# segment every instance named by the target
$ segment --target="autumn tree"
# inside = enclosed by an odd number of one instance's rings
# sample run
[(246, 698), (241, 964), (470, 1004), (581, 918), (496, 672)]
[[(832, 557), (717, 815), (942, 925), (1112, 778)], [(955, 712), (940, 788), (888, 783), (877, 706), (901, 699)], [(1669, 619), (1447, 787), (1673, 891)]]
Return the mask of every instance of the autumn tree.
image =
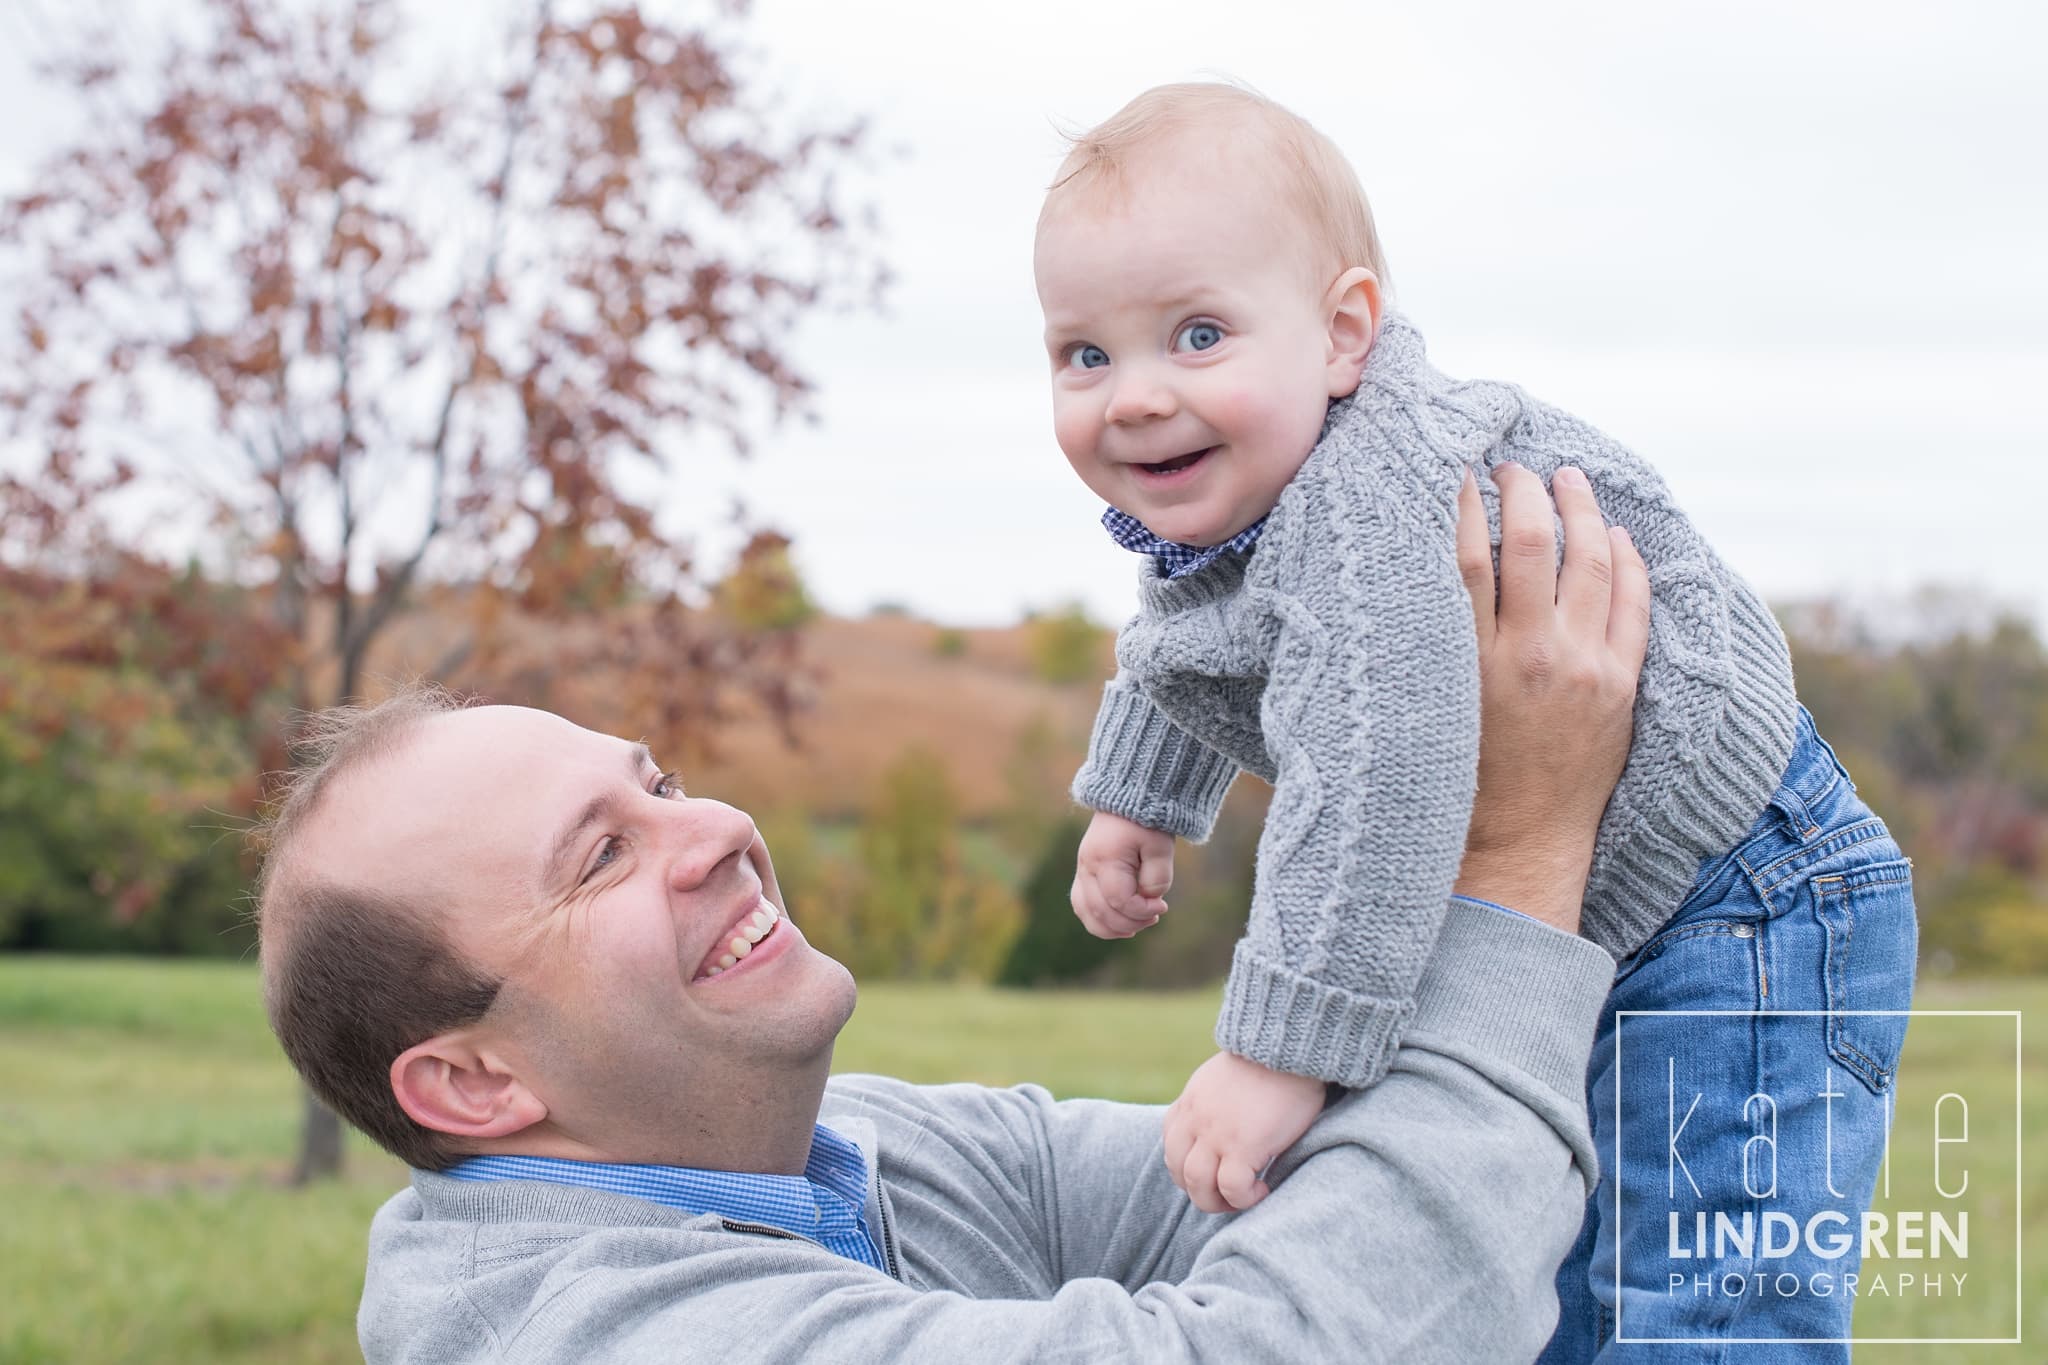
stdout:
[[(0, 252), (12, 315), (0, 381), (8, 457), (0, 484), (0, 562), (89, 577), (110, 550), (186, 560), (262, 603), (251, 649), (275, 638), (269, 716), (360, 695), (371, 648), (428, 584), (460, 584), (475, 613), (431, 671), (483, 678), (508, 610), (544, 619), (611, 611), (604, 631), (563, 631), (539, 672), (613, 664), (652, 681), (619, 704), (656, 703), (658, 734), (699, 732), (735, 684), (786, 706), (785, 668), (727, 616), (690, 609), (703, 593), (686, 538), (661, 512), (691, 454), (807, 410), (811, 387), (787, 353), (792, 326), (821, 307), (864, 304), (883, 284), (869, 226), (844, 208), (838, 180), (862, 155), (859, 124), (815, 125), (786, 112), (748, 76), (739, 47), (745, 3), (721, 2), (690, 26), (653, 20), (631, 4), (504, 6), (505, 41), (437, 70), (411, 10), (383, 0), (192, 0), (153, 31), (137, 16), (118, 34), (44, 25), (43, 75), (82, 111), (78, 133), (0, 213)], [(339, 1129), (312, 1106), (299, 1171), (305, 1177), (339, 1165)]]
[(244, 877), (237, 846), (219, 813), (251, 808), (258, 780), (239, 717), (268, 683), (275, 644), (246, 615), (241, 593), (188, 570), (179, 573), (131, 556), (109, 555), (86, 578), (0, 565), (0, 633), (7, 665), (0, 669), (0, 952), (17, 947), (242, 954), (250, 945), (237, 896)]

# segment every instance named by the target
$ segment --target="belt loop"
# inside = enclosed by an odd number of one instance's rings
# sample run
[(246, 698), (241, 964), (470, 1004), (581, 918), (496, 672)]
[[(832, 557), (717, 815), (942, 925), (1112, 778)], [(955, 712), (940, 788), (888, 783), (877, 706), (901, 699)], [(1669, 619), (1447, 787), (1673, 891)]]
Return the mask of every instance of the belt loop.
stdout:
[(1789, 832), (1803, 844), (1821, 832), (1819, 827), (1802, 798), (1788, 784), (1782, 786), (1772, 796), (1769, 804), (1780, 812), (1787, 825)]

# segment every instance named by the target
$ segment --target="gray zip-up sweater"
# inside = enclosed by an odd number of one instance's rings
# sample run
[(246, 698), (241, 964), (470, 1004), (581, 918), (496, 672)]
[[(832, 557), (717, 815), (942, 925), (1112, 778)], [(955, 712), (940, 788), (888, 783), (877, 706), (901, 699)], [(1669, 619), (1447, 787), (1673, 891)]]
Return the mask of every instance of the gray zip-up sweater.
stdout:
[(1566, 463), (1586, 471), (1607, 522), (1627, 528), (1648, 564), (1653, 594), (1652, 626), (1628, 764), (1603, 818), (1583, 913), (1583, 933), (1619, 957), (1644, 943), (1681, 903), (1704, 858), (1728, 850), (1762, 811), (1789, 761), (1797, 712), (1788, 649), (1767, 607), (1713, 553), (1648, 464), (1583, 422), (1500, 382), (1450, 380), (1428, 364), (1419, 332), (1390, 313), (1370, 353), (1359, 390), (1332, 405), (1320, 442), (1279, 498), (1251, 555), (1229, 554), (1180, 579), (1167, 579), (1149, 557), (1140, 573), (1141, 609), (1117, 639), (1118, 676), (1108, 685), (1074, 795), (1082, 804), (1193, 840), (1205, 839), (1236, 772), (1249, 770), (1275, 785), (1258, 852), (1248, 930), (1237, 948), (1216, 1033), (1217, 1045), (1274, 1068), (1355, 1087), (1373, 1082), (1391, 1059), (1462, 855), (1476, 778), (1480, 705), (1470, 607), (1454, 561), (1458, 494), (1467, 469), (1478, 471), (1497, 545), (1498, 498), (1484, 473), (1509, 460), (1548, 477)]
[(1038, 1087), (916, 1086), (870, 1075), (834, 1078), (820, 1117), (861, 1144), (873, 1174), (868, 1221), (884, 1242), (886, 1274), (787, 1234), (587, 1189), (520, 1181), (474, 1184), (420, 1172), (374, 1219), (358, 1332), (370, 1365), (532, 1365), (790, 1362), (931, 1365), (1086, 1362), (1466, 1362), (1533, 1359), (1555, 1323), (1554, 1271), (1574, 1238), (1597, 1170), (1584, 1115), (1583, 1077), (1612, 962), (1593, 945), (1516, 916), (1455, 904), (1418, 988), (1415, 1018), (1383, 1083), (1335, 1102), (1282, 1161), (1272, 1196), (1241, 1216), (1204, 1216), (1170, 1183), (1161, 1154), (1159, 1108), (1089, 1100), (1054, 1101)]

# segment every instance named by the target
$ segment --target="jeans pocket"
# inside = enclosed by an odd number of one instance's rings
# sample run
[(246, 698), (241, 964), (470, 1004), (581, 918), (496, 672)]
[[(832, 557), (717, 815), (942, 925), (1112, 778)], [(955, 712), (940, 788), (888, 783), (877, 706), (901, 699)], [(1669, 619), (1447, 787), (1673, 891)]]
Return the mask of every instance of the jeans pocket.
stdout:
[(1882, 1093), (1892, 1082), (1905, 1037), (1915, 977), (1917, 929), (1909, 860), (1900, 858), (1815, 877), (1811, 883), (1816, 914), (1826, 934), (1824, 971), (1828, 1049), (1835, 1060), (1875, 1093)]

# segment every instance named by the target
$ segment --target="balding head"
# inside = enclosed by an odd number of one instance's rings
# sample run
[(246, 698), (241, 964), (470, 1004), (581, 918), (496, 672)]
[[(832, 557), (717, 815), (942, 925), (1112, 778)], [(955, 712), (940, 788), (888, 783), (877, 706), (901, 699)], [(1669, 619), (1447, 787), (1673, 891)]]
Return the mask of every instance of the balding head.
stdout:
[(496, 1001), (501, 981), (463, 958), (421, 898), (380, 882), (373, 866), (333, 857), (334, 841), (321, 836), (337, 819), (360, 818), (361, 796), (375, 791), (374, 771), (415, 743), (431, 720), (458, 712), (465, 703), (439, 688), (414, 686), (373, 707), (336, 708), (313, 716), (295, 751), (300, 763), (282, 784), (271, 817), (258, 831), (265, 851), (258, 893), (259, 942), (267, 1012), (282, 1048), (315, 1094), (334, 1111), (413, 1167), (443, 1169), (458, 1157), (444, 1135), (417, 1124), (396, 1101), (388, 1077), (393, 1060), (419, 1040), (479, 1020)]

